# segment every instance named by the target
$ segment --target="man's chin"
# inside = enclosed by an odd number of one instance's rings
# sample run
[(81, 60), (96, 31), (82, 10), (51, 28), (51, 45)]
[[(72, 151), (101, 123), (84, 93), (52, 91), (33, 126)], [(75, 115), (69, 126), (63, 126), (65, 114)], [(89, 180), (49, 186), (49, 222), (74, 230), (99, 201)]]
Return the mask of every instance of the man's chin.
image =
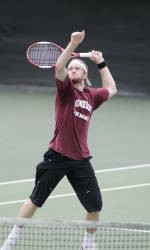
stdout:
[(72, 80), (73, 84), (76, 84), (80, 82), (77, 80)]
[(72, 79), (73, 84), (77, 84), (81, 82), (77, 79)]

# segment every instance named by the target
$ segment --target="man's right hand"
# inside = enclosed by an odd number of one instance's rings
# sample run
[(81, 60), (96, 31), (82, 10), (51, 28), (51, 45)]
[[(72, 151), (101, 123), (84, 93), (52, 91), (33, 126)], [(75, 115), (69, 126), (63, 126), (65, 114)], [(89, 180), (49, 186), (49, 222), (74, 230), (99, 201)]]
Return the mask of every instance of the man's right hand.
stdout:
[(71, 43), (76, 46), (78, 46), (84, 39), (85, 35), (85, 31), (84, 30), (81, 32), (73, 32), (71, 35)]

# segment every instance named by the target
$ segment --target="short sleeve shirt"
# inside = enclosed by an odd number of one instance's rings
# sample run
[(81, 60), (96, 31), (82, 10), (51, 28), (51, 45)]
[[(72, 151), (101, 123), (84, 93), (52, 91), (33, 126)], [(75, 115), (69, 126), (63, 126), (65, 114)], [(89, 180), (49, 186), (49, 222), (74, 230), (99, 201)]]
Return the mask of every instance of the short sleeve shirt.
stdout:
[(104, 88), (94, 88), (88, 87), (81, 91), (75, 88), (72, 82), (67, 75), (65, 82), (63, 82), (55, 78), (56, 86), (55, 109), (55, 127), (54, 136), (49, 145), (49, 147), (62, 154), (72, 159), (79, 160), (84, 159), (90, 157), (89, 149), (87, 144), (87, 140), (89, 124), (93, 111), (99, 107), (102, 103), (108, 99), (109, 93), (108, 89)]

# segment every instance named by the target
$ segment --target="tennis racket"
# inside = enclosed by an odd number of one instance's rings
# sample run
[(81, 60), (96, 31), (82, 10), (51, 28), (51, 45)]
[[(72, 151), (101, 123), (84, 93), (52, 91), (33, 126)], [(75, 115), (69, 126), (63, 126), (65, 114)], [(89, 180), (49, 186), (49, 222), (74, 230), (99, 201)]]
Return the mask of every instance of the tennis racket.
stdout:
[[(39, 42), (32, 44), (27, 50), (27, 58), (31, 64), (40, 68), (45, 68), (43, 69), (49, 68), (51, 68), (55, 67), (57, 60), (63, 51), (64, 49), (57, 45), (51, 42)], [(80, 57), (91, 57), (92, 55), (92, 53), (91, 52), (85, 53), (81, 53), (73, 52), (71, 57), (73, 58)]]

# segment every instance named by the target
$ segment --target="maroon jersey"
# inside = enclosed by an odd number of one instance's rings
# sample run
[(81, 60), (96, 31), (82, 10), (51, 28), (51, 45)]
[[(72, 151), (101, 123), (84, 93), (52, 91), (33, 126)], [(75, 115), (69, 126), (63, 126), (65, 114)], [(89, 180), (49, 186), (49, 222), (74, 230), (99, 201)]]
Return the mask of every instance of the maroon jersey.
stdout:
[(74, 87), (72, 82), (67, 75), (65, 82), (63, 82), (55, 78), (57, 91), (56, 89), (55, 108), (55, 122), (56, 120), (54, 136), (49, 145), (49, 147), (62, 154), (72, 159), (79, 160), (90, 157), (89, 149), (87, 143), (88, 128), (92, 113), (96, 109), (105, 101), (108, 99), (109, 93), (108, 89), (102, 88), (93, 88), (89, 87), (85, 88), (83, 92), (79, 90)]

